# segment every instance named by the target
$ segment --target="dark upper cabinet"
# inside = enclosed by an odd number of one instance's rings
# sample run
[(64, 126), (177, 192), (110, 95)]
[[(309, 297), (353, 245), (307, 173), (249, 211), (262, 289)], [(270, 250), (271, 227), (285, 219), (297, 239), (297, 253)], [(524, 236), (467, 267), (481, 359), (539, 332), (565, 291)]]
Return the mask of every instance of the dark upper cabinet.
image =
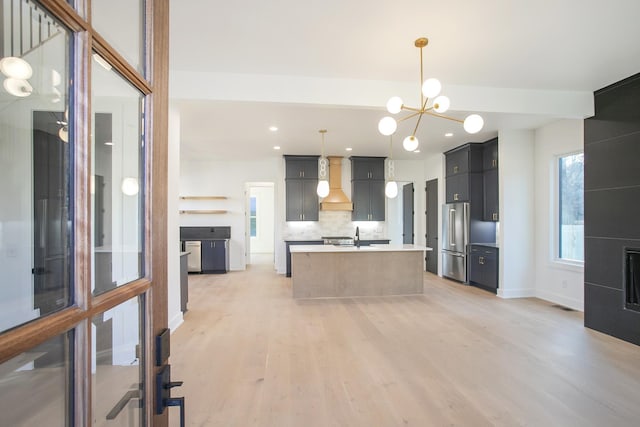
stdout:
[(498, 287), (498, 248), (489, 246), (475, 245), (470, 245), (468, 267), (468, 279), (470, 284), (495, 293)]
[(499, 221), (499, 210), (498, 181), (498, 169), (490, 169), (483, 172), (483, 186), (484, 200), (483, 219), (486, 221)]
[(446, 177), (461, 174), (480, 172), (482, 171), (482, 144), (473, 143), (469, 143), (444, 153), (446, 160)]
[(450, 203), (463, 202), (469, 201), (470, 197), (469, 190), (469, 184), (470, 174), (459, 174), (451, 176), (445, 178), (446, 182), (446, 203)]
[(352, 180), (385, 180), (384, 169), (384, 158), (380, 157), (363, 157), (353, 156), (350, 157), (352, 168)]
[(384, 168), (384, 158), (380, 157), (360, 157), (354, 156), (350, 158), (352, 169), (352, 200), (354, 207), (352, 213), (352, 221), (385, 221)]
[(493, 139), (488, 141), (483, 144), (483, 170), (485, 171), (498, 168), (498, 138)]
[(286, 211), (286, 221), (318, 221), (319, 217), (319, 206), (317, 193), (318, 175), (318, 156), (293, 156), (285, 155)]
[(285, 155), (286, 167), (285, 179), (318, 179), (318, 156), (295, 156)]
[(319, 211), (317, 191), (317, 180), (301, 179), (286, 179), (286, 221), (318, 221), (319, 217)]
[(201, 262), (202, 272), (206, 273), (209, 272), (213, 272), (222, 273), (227, 271), (226, 262), (227, 241), (223, 240), (203, 240), (201, 246)]

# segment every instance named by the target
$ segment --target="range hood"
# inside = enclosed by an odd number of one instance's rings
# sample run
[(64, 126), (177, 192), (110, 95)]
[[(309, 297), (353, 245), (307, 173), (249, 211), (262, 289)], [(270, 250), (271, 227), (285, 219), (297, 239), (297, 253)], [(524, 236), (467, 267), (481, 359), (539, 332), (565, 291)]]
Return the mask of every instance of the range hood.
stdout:
[(343, 191), (341, 186), (342, 180), (341, 168), (343, 156), (328, 156), (329, 164), (329, 182), (330, 190), (328, 196), (324, 198), (321, 204), (321, 210), (326, 211), (352, 211), (354, 206)]

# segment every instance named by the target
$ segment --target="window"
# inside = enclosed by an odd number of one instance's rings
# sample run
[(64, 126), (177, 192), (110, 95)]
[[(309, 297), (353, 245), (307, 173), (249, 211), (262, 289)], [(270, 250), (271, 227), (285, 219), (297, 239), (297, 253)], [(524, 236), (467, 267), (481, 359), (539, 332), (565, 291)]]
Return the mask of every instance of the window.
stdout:
[(257, 221), (256, 210), (257, 200), (256, 196), (251, 196), (250, 199), (250, 236), (252, 237), (256, 237), (257, 235)]
[(562, 260), (584, 262), (584, 153), (577, 153), (560, 157), (558, 164), (558, 188), (559, 192), (558, 229), (558, 258)]

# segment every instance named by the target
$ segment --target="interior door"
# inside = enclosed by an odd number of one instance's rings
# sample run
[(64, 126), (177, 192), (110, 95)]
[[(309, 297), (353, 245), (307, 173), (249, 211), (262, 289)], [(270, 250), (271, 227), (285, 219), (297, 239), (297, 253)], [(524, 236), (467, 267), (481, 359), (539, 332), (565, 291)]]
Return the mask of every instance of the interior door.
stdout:
[(403, 244), (414, 244), (414, 187), (413, 183), (403, 185)]
[(438, 269), (438, 207), (439, 203), (438, 198), (438, 179), (432, 179), (434, 180), (427, 181), (425, 189), (426, 193), (426, 212), (426, 233), (425, 231), (426, 246), (433, 248), (433, 251), (426, 251), (426, 270), (437, 275)]

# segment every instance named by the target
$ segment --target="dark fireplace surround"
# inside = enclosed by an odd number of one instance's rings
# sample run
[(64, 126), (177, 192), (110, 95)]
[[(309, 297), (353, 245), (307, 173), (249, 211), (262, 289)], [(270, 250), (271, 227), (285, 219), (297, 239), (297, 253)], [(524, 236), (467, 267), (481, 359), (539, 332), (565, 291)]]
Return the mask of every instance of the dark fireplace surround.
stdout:
[(584, 121), (584, 141), (585, 163), (584, 177), (585, 198), (585, 257), (584, 320), (585, 326), (640, 346), (640, 192), (640, 73), (626, 79), (594, 92), (595, 115)]

